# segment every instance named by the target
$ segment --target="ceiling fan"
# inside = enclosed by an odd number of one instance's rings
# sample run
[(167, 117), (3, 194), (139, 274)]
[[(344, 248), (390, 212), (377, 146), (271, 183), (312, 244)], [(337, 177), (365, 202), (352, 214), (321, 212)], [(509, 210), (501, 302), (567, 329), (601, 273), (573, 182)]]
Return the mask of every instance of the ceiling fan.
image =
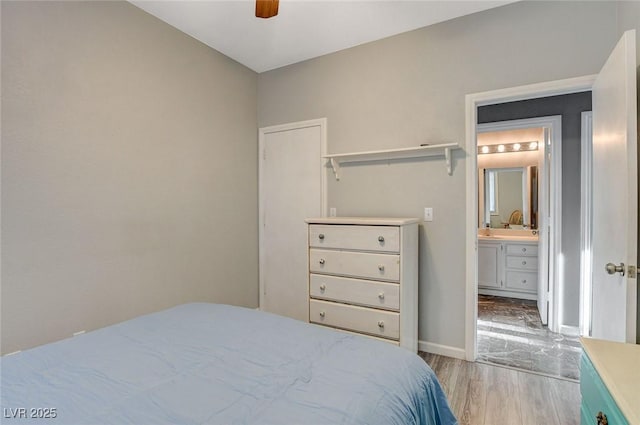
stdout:
[(278, 13), (279, 0), (256, 0), (255, 16), (259, 18), (270, 18), (276, 16)]

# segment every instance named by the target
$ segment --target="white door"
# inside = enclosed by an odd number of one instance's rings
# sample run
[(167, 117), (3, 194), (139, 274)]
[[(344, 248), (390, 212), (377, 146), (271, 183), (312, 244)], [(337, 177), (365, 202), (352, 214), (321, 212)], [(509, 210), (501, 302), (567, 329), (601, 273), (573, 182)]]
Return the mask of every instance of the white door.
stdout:
[(538, 177), (539, 186), (538, 231), (540, 249), (539, 253), (540, 259), (539, 263), (537, 289), (537, 306), (543, 326), (549, 324), (549, 303), (550, 283), (556, 281), (553, 275), (555, 268), (555, 255), (556, 249), (554, 245), (555, 238), (551, 231), (553, 216), (550, 211), (554, 211), (552, 188), (558, 186), (551, 159), (553, 152), (554, 145), (551, 139), (551, 128), (543, 126), (543, 144), (539, 148), (540, 157), (539, 161), (541, 165)]
[(259, 185), (260, 197), (259, 226), (260, 240), (260, 309), (300, 320), (308, 321), (307, 233), (305, 218), (322, 216), (324, 211), (325, 166), (321, 157), (325, 152), (326, 120), (322, 119), (264, 128), (260, 129)]
[[(592, 337), (617, 341), (636, 342), (637, 280), (634, 273), (629, 273), (628, 265), (637, 266), (637, 171), (636, 64), (635, 30), (625, 32), (600, 72), (593, 87), (593, 272)], [(610, 274), (604, 269), (607, 262), (617, 266), (624, 262), (624, 276), (617, 272)]]

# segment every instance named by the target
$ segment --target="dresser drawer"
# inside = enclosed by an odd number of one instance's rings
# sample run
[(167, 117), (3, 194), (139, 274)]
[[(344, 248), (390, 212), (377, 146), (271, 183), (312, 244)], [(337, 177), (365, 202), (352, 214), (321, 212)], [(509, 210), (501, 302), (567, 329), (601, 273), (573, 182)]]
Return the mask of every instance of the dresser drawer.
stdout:
[(331, 274), (380, 280), (396, 281), (400, 281), (400, 255), (344, 251), (316, 249), (310, 249), (309, 254), (309, 268), (311, 273)]
[(319, 248), (343, 249), (388, 252), (400, 252), (400, 231), (398, 227), (392, 226), (329, 225), (309, 225), (309, 246)]
[(527, 291), (530, 292), (536, 292), (537, 290), (538, 276), (537, 272), (511, 271), (507, 270), (506, 273), (506, 281), (505, 286), (507, 289)]
[[(383, 342), (393, 345), (398, 346), (400, 345), (399, 340), (391, 340), (393, 339), (382, 338), (367, 334), (348, 330), (339, 328), (331, 328), (334, 330), (346, 334), (354, 335)], [(312, 323), (313, 325), (320, 326), (325, 326), (317, 323)]]
[(506, 255), (529, 256), (538, 256), (538, 245), (534, 244), (506, 244)]
[(580, 371), (580, 389), (582, 398), (581, 413), (581, 418), (587, 422), (580, 425), (584, 425), (597, 424), (596, 415), (600, 412), (606, 415), (609, 425), (628, 425), (628, 421), (624, 417), (589, 359), (588, 356), (583, 353), (581, 360)]
[(388, 283), (325, 275), (310, 274), (310, 296), (314, 298), (319, 298), (385, 309), (398, 310), (400, 306), (399, 301), (400, 289), (398, 283)]
[(310, 300), (310, 322), (361, 332), (380, 337), (394, 339), (399, 339), (400, 324), (399, 313), (392, 312), (317, 300)]
[(506, 267), (511, 269), (532, 270), (538, 270), (538, 258), (536, 257), (506, 256)]

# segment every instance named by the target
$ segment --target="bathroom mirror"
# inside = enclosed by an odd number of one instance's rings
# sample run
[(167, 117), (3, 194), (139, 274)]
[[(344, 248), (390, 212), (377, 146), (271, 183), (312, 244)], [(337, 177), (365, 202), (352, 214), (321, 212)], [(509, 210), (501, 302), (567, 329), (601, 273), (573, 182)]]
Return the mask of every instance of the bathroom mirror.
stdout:
[(479, 168), (479, 228), (520, 229), (537, 229), (538, 179), (537, 166), (528, 166), (524, 167), (500, 168)]

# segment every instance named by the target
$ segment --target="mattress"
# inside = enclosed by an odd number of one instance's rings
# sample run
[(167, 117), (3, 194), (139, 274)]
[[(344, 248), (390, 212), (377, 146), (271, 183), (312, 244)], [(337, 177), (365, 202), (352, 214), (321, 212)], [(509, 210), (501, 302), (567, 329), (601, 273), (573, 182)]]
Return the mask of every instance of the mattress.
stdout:
[(417, 355), (389, 344), (361, 336), (348, 334), (255, 310), (218, 304), (193, 303), (183, 305), (5, 357), (0, 360), (2, 423), (7, 424), (206, 424), (415, 424), (449, 425), (457, 423), (433, 371)]

